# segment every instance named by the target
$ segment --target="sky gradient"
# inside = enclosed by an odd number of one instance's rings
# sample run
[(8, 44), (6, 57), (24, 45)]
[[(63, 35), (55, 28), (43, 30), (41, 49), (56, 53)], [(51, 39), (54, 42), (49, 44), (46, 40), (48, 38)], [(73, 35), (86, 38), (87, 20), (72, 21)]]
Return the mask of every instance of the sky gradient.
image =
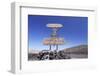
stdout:
[(28, 37), (29, 49), (33, 49), (38, 50), (48, 49), (49, 47), (45, 45), (43, 45), (43, 39), (46, 38), (50, 37), (50, 35), (52, 32), (53, 31), (49, 28), (45, 26), (49, 23), (55, 23), (62, 24), (63, 26), (58, 32), (59, 36), (64, 38), (65, 40), (65, 45), (63, 45), (59, 46), (59, 49), (63, 49), (74, 46), (84, 44), (88, 44), (88, 17), (68, 16), (54, 16), (38, 15), (28, 15)]

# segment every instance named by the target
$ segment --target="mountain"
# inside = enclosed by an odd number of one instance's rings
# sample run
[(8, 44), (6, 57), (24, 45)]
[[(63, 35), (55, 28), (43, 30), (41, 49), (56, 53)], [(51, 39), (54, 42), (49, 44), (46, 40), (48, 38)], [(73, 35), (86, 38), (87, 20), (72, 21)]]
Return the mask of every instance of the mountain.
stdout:
[(64, 49), (63, 51), (66, 53), (70, 53), (81, 54), (87, 54), (88, 52), (88, 45), (80, 45), (73, 47)]
[(34, 53), (32, 54), (36, 53), (35, 54), (40, 52), (38, 51), (40, 50), (29, 49), (28, 53)]
[(61, 50), (59, 51), (63, 53), (63, 56), (67, 56), (71, 58), (71, 59), (74, 58), (88, 58), (88, 45), (79, 45), (74, 47), (68, 48)]

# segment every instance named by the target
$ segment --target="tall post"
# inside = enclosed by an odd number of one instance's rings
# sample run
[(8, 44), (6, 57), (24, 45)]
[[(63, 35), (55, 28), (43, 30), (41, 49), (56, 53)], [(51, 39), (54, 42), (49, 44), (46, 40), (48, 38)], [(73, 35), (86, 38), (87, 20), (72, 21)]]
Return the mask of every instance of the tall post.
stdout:
[(51, 45), (49, 45), (49, 50), (51, 50)]
[(56, 45), (56, 50), (58, 50), (58, 45)]

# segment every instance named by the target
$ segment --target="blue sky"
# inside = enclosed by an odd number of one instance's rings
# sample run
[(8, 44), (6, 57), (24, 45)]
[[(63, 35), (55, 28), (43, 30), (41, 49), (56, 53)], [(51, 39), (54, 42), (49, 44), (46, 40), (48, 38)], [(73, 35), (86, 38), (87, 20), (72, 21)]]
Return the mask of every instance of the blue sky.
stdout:
[(88, 44), (88, 17), (84, 17), (72, 16), (55, 16), (39, 15), (28, 15), (28, 37), (29, 45), (29, 49), (34, 49), (39, 50), (48, 49), (48, 46), (43, 45), (43, 43), (42, 43), (44, 38), (46, 38), (50, 37), (50, 35), (52, 32), (53, 31), (49, 28), (45, 26), (49, 23), (58, 23), (63, 25), (63, 26), (58, 32), (58, 33), (60, 37), (64, 37), (65, 41), (65, 45), (63, 45), (59, 46), (59, 49), (64, 49), (70, 47), (79, 45), (84, 44)]

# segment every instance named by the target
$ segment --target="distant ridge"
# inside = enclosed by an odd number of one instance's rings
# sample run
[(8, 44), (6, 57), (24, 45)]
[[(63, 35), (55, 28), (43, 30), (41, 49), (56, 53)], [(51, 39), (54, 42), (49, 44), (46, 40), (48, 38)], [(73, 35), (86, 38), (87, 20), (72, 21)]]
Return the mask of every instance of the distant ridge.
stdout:
[(88, 45), (79, 45), (77, 46), (73, 46), (75, 47), (67, 48), (60, 51), (62, 51), (66, 53), (78, 53), (87, 54), (88, 52)]

